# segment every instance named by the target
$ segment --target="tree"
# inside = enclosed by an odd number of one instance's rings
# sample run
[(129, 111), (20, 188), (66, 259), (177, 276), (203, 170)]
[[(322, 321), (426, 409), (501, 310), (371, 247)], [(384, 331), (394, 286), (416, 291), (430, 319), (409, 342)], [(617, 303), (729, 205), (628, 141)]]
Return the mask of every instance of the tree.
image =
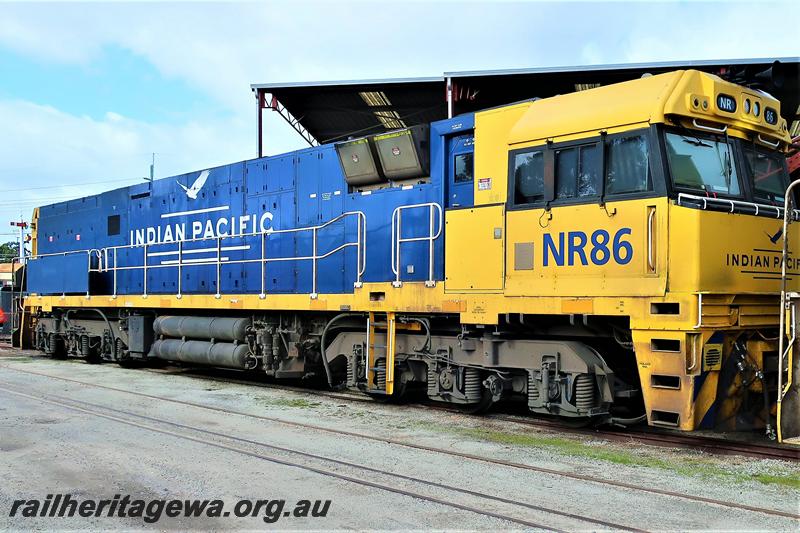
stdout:
[(0, 262), (10, 262), (14, 259), (19, 257), (19, 246), (18, 242), (8, 242), (0, 245)]

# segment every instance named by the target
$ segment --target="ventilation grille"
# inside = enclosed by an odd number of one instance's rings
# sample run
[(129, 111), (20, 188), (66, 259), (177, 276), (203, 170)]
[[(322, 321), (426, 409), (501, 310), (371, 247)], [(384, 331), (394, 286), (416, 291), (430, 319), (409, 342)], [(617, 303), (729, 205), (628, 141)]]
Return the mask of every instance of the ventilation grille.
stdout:
[(703, 352), (704, 362), (703, 366), (704, 370), (718, 370), (721, 368), (722, 350), (722, 344), (708, 344), (704, 346)]

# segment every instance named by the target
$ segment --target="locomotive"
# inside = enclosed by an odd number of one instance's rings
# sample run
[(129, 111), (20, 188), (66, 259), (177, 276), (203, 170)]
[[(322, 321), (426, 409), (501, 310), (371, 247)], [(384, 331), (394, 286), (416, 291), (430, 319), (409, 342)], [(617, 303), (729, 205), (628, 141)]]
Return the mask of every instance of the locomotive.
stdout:
[(27, 313), (36, 348), (52, 356), (73, 356), (124, 364), (160, 360), (238, 369), (279, 379), (306, 379), (391, 400), (413, 393), (480, 411), (499, 401), (520, 401), (532, 412), (588, 422), (626, 424), (641, 422), (684, 430), (756, 427), (774, 432), (778, 374), (779, 296), (782, 280), (795, 291), (800, 265), (790, 260), (785, 278), (781, 274), (782, 221), (788, 176), (785, 155), (790, 140), (778, 101), (769, 95), (696, 70), (682, 70), (549, 98), (529, 100), (430, 123), (184, 174), (38, 208), (34, 214), (33, 254), (28, 262)]

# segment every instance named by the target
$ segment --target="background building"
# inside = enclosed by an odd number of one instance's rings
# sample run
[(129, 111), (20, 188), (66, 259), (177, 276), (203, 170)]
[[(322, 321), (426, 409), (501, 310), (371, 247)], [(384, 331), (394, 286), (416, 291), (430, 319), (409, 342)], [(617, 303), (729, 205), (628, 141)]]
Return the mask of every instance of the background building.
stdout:
[(13, 274), (22, 266), (18, 263), (0, 263), (0, 289), (9, 288), (13, 285)]

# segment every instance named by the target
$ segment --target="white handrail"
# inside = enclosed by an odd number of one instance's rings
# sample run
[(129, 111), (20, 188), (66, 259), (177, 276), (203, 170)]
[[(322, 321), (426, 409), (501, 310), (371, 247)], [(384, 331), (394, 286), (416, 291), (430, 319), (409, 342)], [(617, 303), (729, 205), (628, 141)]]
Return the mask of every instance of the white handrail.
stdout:
[[(394, 209), (392, 216), (391, 249), (391, 268), (396, 277), (393, 286), (398, 287), (403, 286), (400, 277), (400, 249), (402, 243), (425, 241), (429, 242), (428, 278), (424, 284), (428, 287), (436, 286), (435, 271), (434, 241), (441, 236), (443, 228), (443, 211), (440, 204), (429, 202), (417, 204), (399, 206)], [(423, 237), (402, 238), (402, 211), (420, 208), (429, 208), (429, 222), (428, 235)], [(437, 219), (438, 214), (438, 226), (434, 223)]]
[[(354, 285), (357, 289), (363, 285), (362, 279), (366, 268), (366, 214), (361, 211), (348, 211), (322, 224), (307, 227), (272, 230), (268, 232), (255, 232), (212, 237), (203, 237), (187, 239), (166, 243), (148, 243), (111, 246), (101, 249), (76, 250), (46, 254), (30, 255), (29, 259), (35, 260), (40, 258), (78, 254), (88, 254), (88, 272), (113, 273), (113, 298), (117, 298), (117, 271), (143, 270), (144, 277), (142, 297), (147, 297), (147, 271), (160, 268), (177, 268), (178, 277), (176, 298), (182, 298), (182, 272), (184, 267), (207, 266), (211, 265), (216, 267), (216, 298), (221, 298), (221, 264), (242, 264), (261, 263), (262, 269), (261, 299), (265, 297), (265, 284), (266, 264), (270, 262), (293, 261), (312, 261), (312, 298), (317, 298), (317, 262), (350, 247), (356, 247), (356, 281)], [(266, 252), (266, 241), (270, 235), (297, 233), (305, 231), (312, 231), (312, 255), (268, 258)], [(347, 217), (355, 217), (357, 222), (357, 237), (355, 242), (349, 241), (333, 249), (320, 254), (317, 249), (317, 232)], [(260, 237), (262, 242), (260, 259), (223, 260), (221, 242), (225, 239), (240, 239), (250, 237)], [(184, 261), (184, 244), (215, 240), (216, 256), (207, 260)], [(148, 264), (148, 247), (153, 246), (177, 245), (178, 262), (165, 264)], [(143, 248), (143, 260), (141, 265), (120, 266), (118, 262), (118, 250)], [(98, 256), (98, 268), (92, 268), (92, 255)], [(112, 257), (109, 262), (109, 251)]]
[(647, 248), (647, 254), (648, 268), (652, 271), (656, 271), (655, 264), (653, 255), (654, 249), (653, 242), (654, 230), (653, 223), (655, 216), (656, 212), (654, 207), (650, 209), (648, 220), (648, 225)]
[[(65, 257), (69, 255), (80, 254), (86, 254), (87, 258), (87, 272), (94, 272), (99, 273), (104, 272), (104, 254), (101, 249), (91, 249), (74, 250), (45, 254), (29, 255), (25, 257), (26, 261), (31, 261), (47, 257)], [(96, 256), (98, 260), (98, 264), (97, 269), (93, 267), (92, 262), (93, 256)], [(90, 287), (88, 281), (87, 284), (86, 297), (90, 298)]]
[(102, 265), (102, 257), (103, 249), (96, 249), (87, 249), (73, 250), (61, 252), (56, 252), (45, 254), (32, 254), (25, 256), (26, 260), (33, 260), (46, 257), (64, 256), (74, 254), (88, 254), (86, 255), (96, 254), (100, 260)]
[(762, 137), (760, 133), (757, 136), (758, 141), (772, 148), (778, 148), (780, 144), (780, 141), (772, 142)]
[(693, 326), (693, 329), (698, 329), (704, 326), (702, 324), (703, 302), (703, 293), (698, 293), (698, 320), (697, 324)]
[[(755, 209), (755, 214), (758, 215), (761, 209), (766, 210), (774, 210), (777, 218), (783, 218), (784, 207), (730, 199), (701, 196), (685, 193), (678, 193), (678, 205), (682, 205), (682, 199), (686, 199), (701, 202), (703, 202), (703, 209), (707, 209), (708, 204), (721, 204), (729, 206), (732, 214), (736, 205)], [(792, 210), (795, 220), (800, 218), (800, 210)]]
[(727, 124), (720, 128), (715, 128), (711, 126), (704, 125), (697, 122), (697, 119), (693, 119), (693, 126), (699, 129), (716, 133), (725, 133), (728, 128)]

